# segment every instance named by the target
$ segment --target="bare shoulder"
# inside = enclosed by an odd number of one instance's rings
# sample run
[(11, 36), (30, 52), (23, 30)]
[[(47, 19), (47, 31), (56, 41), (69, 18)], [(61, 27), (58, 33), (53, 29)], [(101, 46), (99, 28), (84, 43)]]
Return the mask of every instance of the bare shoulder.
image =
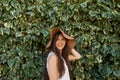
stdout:
[(51, 62), (49, 63), (53, 62), (57, 62), (57, 56), (54, 54), (53, 54), (49, 56), (48, 62)]

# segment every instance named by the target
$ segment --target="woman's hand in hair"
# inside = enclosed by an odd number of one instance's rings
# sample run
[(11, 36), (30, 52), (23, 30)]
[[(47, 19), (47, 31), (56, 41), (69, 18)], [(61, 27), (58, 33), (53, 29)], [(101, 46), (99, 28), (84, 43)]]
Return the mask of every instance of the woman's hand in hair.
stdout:
[(71, 53), (68, 57), (69, 60), (71, 61), (80, 59), (81, 57), (80, 53), (78, 53), (74, 48), (73, 50), (72, 48)]

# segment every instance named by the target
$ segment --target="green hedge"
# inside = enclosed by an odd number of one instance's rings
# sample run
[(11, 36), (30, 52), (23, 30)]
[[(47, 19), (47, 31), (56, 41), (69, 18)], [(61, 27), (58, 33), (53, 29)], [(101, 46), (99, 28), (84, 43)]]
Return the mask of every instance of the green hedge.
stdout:
[(0, 0), (0, 80), (41, 80), (41, 79), (44, 63), (46, 59), (47, 54), (45, 50), (45, 47), (49, 39), (49, 32), (50, 30), (54, 25), (58, 25), (60, 29), (62, 29), (68, 34), (76, 38), (77, 42), (76, 43), (75, 49), (81, 53), (82, 57), (82, 58), (76, 62), (72, 62), (72, 68), (75, 80), (120, 80), (120, 24), (120, 1), (118, 0)]

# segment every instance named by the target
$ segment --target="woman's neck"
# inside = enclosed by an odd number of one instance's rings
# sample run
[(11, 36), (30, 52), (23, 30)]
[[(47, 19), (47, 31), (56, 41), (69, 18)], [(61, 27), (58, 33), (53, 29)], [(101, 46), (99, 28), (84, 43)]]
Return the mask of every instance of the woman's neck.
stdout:
[(58, 50), (60, 51), (60, 55), (62, 55), (62, 50)]

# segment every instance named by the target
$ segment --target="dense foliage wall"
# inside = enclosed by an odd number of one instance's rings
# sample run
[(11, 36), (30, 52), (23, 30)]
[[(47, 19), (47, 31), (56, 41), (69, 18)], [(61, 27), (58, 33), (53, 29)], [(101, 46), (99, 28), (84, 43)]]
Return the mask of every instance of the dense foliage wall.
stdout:
[(120, 1), (118, 0), (0, 0), (0, 80), (40, 80), (42, 74), (44, 63), (46, 59), (47, 54), (45, 50), (45, 47), (49, 39), (49, 32), (51, 28), (55, 25), (58, 25), (60, 29), (62, 29), (68, 34), (76, 38), (77, 42), (76, 43), (75, 49), (81, 53), (82, 57), (82, 58), (76, 62), (72, 62), (72, 69), (76, 80), (120, 80), (120, 24)]

